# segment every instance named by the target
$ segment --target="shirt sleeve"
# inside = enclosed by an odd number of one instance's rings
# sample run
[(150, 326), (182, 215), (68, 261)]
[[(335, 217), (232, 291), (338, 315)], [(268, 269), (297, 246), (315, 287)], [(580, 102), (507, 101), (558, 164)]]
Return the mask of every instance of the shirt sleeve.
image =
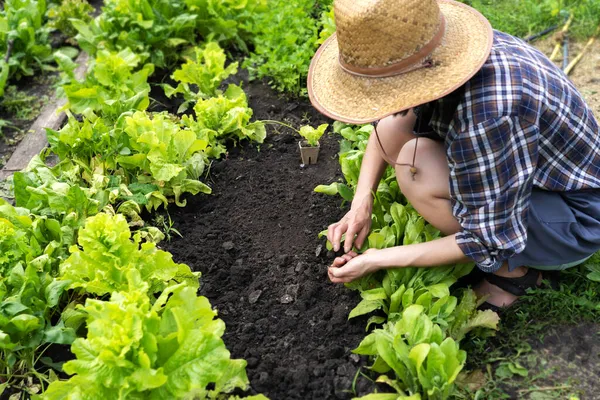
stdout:
[(505, 116), (487, 120), (483, 122), (452, 133), (447, 138), (447, 151), (450, 173), (450, 188), (453, 212), (463, 229), (456, 237), (457, 243), (466, 256), (474, 260), (479, 268), (486, 272), (494, 272), (502, 266), (503, 261), (524, 250), (527, 240), (527, 214), (533, 183), (533, 177), (537, 162), (539, 132), (537, 127), (516, 117)]

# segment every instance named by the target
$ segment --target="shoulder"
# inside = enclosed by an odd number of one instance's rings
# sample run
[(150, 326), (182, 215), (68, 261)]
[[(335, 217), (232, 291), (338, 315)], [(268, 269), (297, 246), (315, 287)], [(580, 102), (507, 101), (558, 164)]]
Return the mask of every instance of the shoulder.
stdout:
[(494, 40), (490, 55), (480, 70), (465, 84), (463, 101), (457, 110), (457, 117), (463, 120), (463, 124), (477, 124), (483, 121), (506, 117), (518, 117), (532, 122), (536, 120), (536, 116), (530, 113), (540, 112), (539, 96), (531, 94), (542, 92), (546, 79), (544, 69), (549, 70), (556, 67), (540, 52), (522, 40), (508, 34), (498, 31), (494, 31)]

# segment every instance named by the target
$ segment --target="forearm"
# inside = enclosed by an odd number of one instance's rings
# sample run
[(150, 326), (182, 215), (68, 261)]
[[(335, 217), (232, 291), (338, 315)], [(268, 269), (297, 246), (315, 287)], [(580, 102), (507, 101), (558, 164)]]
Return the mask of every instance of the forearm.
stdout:
[(372, 196), (372, 193), (376, 191), (379, 183), (387, 165), (380, 153), (374, 131), (370, 137), (363, 158), (358, 182), (353, 203), (361, 204), (366, 198)]
[(452, 235), (429, 242), (395, 247), (384, 249), (364, 255), (368, 258), (367, 263), (370, 270), (375, 270), (383, 268), (410, 267), (433, 267), (458, 263), (473, 262), (462, 251), (456, 242), (455, 235)]

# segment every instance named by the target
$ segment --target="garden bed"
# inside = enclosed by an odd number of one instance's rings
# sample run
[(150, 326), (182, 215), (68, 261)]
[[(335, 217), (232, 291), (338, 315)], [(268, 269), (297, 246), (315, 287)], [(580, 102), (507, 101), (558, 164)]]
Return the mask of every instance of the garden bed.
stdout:
[[(183, 236), (163, 245), (177, 261), (187, 263), (194, 270), (202, 272), (200, 293), (208, 297), (228, 326), (223, 339), (235, 358), (245, 358), (248, 362), (248, 374), (253, 391), (263, 393), (272, 399), (303, 399), (350, 398), (353, 381), (361, 362), (351, 352), (364, 336), (365, 320), (347, 321), (348, 313), (358, 301), (358, 296), (342, 286), (331, 284), (327, 279), (326, 270), (331, 260), (317, 234), (331, 222), (343, 215), (339, 200), (312, 192), (318, 184), (335, 180), (340, 174), (337, 153), (340, 147), (336, 137), (323, 137), (318, 165), (301, 168), (297, 142), (299, 137), (286, 132), (275, 134), (271, 128), (267, 141), (259, 148), (248, 146), (233, 150), (226, 160), (215, 163), (211, 166), (212, 195), (190, 197), (185, 208), (171, 207), (170, 212), (175, 227)], [(305, 117), (314, 125), (325, 122), (306, 102), (289, 102), (278, 98), (266, 85), (259, 83), (244, 83), (255, 118), (285, 120), (297, 127)], [(357, 383), (359, 389), (369, 382), (362, 377)]]

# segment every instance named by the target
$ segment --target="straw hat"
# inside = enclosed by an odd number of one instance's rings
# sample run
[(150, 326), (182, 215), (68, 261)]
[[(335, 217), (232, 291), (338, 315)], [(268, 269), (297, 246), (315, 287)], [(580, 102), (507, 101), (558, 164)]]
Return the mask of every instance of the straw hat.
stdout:
[(334, 119), (351, 123), (366, 123), (441, 98), (463, 85), (483, 66), (491, 51), (493, 32), (490, 24), (478, 11), (461, 3), (449, 0), (335, 0), (334, 9), (337, 27), (337, 32), (321, 45), (311, 62), (308, 78), (308, 91), (311, 102), (322, 113)]

